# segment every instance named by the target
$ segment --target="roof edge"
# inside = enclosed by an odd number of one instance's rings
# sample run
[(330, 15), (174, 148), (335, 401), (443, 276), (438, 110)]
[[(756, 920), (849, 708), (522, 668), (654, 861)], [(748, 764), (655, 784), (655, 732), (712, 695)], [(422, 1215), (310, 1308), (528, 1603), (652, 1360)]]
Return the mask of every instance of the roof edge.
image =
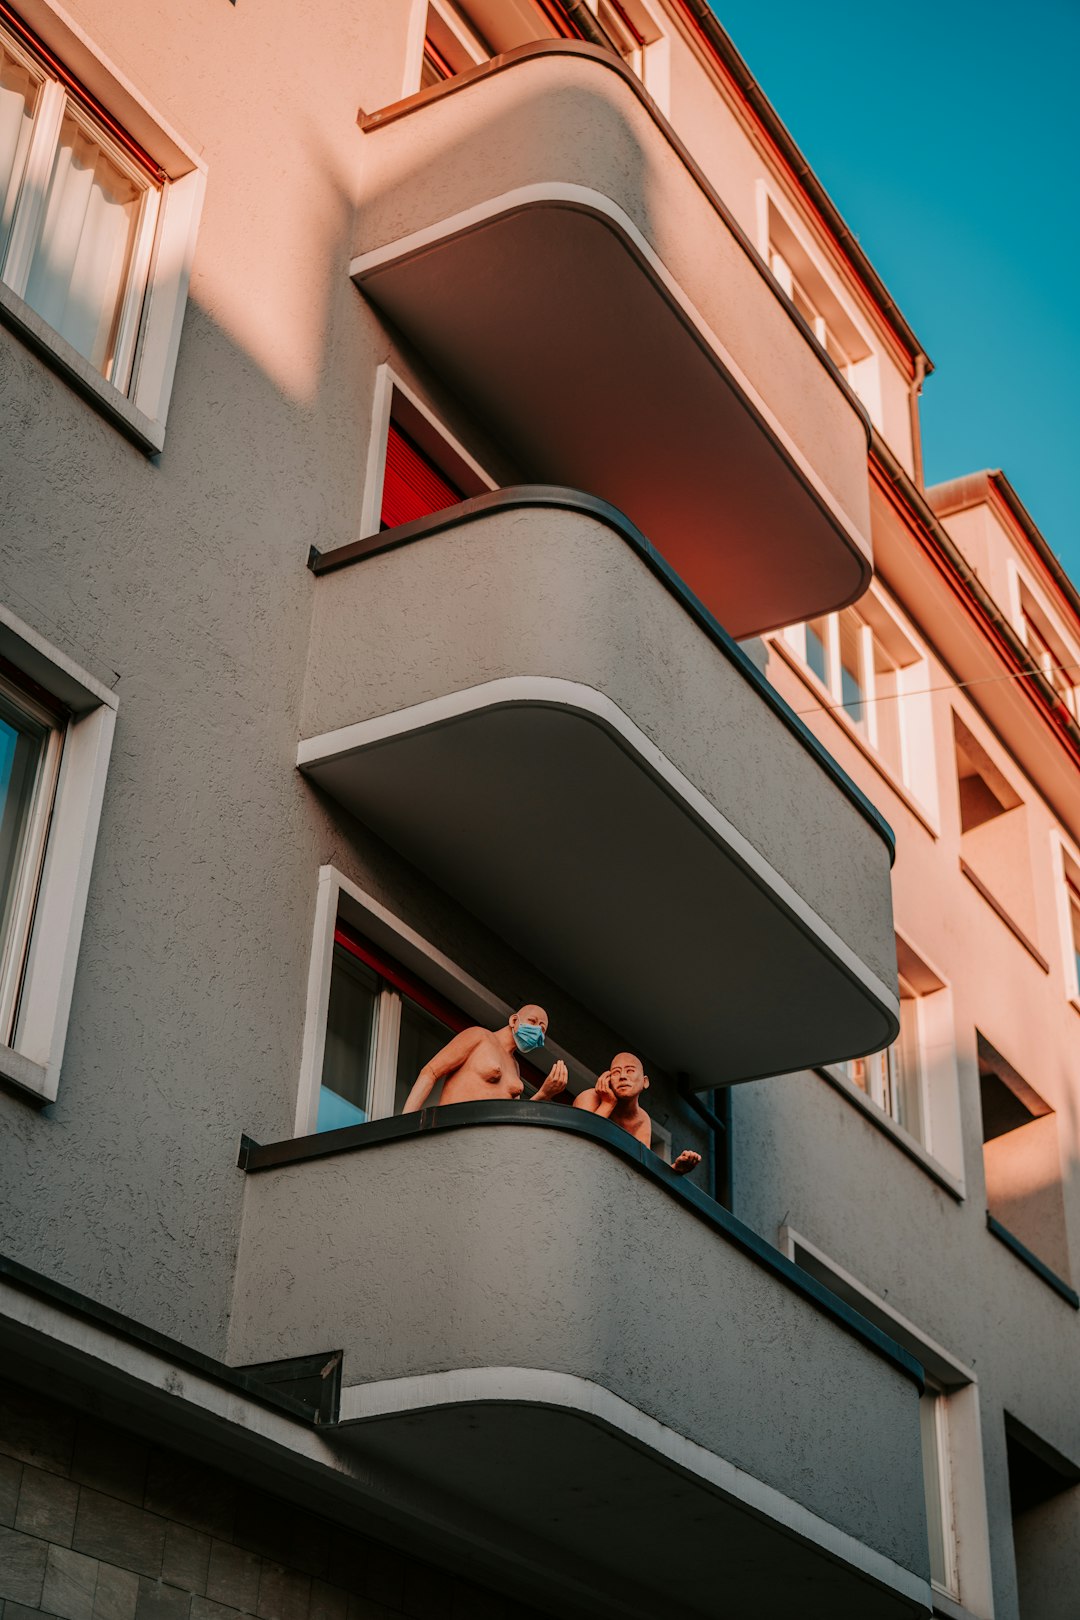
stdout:
[(845, 259), (852, 265), (883, 319), (914, 363), (922, 357), (925, 377), (936, 368), (882, 280), (793, 137), (706, 0), (672, 0), (683, 12), (745, 98), (748, 106), (791, 169), (795, 180), (816, 210)]

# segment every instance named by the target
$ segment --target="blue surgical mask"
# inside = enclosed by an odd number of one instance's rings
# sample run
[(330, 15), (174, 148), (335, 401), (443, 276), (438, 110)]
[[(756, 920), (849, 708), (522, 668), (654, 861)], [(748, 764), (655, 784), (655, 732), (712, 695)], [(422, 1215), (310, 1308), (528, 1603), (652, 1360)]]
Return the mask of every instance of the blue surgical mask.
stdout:
[(514, 1040), (518, 1050), (524, 1053), (531, 1052), (543, 1046), (545, 1041), (545, 1034), (542, 1027), (532, 1024), (520, 1024), (514, 1032)]

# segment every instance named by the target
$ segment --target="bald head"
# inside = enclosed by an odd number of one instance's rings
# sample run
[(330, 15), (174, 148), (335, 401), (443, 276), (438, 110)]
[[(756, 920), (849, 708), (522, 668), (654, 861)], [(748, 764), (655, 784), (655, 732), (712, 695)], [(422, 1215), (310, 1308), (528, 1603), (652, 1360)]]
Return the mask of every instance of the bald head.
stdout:
[(649, 1079), (645, 1073), (643, 1063), (635, 1054), (627, 1052), (619, 1052), (612, 1061), (609, 1070), (612, 1088), (619, 1100), (628, 1100), (636, 1097), (649, 1086)]

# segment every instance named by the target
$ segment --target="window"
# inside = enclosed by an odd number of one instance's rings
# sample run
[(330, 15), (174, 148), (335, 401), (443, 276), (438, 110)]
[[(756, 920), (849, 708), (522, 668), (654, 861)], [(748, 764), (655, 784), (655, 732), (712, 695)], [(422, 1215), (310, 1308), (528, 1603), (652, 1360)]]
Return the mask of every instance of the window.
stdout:
[(0, 1075), (41, 1102), (56, 1099), (83, 917), (115, 717), (115, 697), (0, 605)]
[(393, 527), (456, 504), (463, 499), (463, 491), (443, 474), (433, 461), (393, 418), (388, 431), (380, 524), (382, 528)]
[(1021, 579), (1019, 589), (1022, 635), (1029, 652), (1072, 717), (1080, 718), (1077, 690), (1080, 661), (1075, 653), (1070, 651), (1036, 598)]
[(912, 1354), (924, 1367), (927, 1385), (920, 1399), (921, 1453), (932, 1583), (935, 1589), (958, 1602), (972, 1615), (992, 1612), (989, 1545), (976, 1374), (896, 1309), (895, 1305), (875, 1293), (799, 1233), (786, 1226), (780, 1230), (780, 1246), (796, 1264)]
[(865, 596), (858, 606), (785, 629), (780, 644), (789, 648), (826, 691), (829, 709), (843, 716), (892, 777), (907, 786), (922, 807), (935, 814), (937, 801), (928, 658), (878, 592)]
[(517, 46), (543, 38), (581, 37), (557, 0), (467, 0), (428, 0), (424, 20), (424, 34), (419, 78), (421, 90), (432, 87)]
[(471, 1021), (408, 974), (401, 966), (378, 951), (357, 932), (340, 920), (335, 932), (322, 1074), (316, 1130), (329, 1130), (399, 1113), (421, 1068), (445, 1045), (453, 1033), (468, 1027)]
[(944, 1388), (927, 1376), (925, 1391), (920, 1398), (920, 1428), (922, 1447), (924, 1494), (926, 1502), (931, 1578), (936, 1585), (952, 1595), (957, 1595), (956, 1561), (956, 1539), (954, 1523), (948, 1423), (948, 1401)]
[(0, 1042), (11, 1045), (26, 960), (31, 922), (36, 902), (59, 767), (65, 714), (44, 692), (31, 692), (14, 671), (0, 672)]
[[(202, 176), (167, 137), (175, 175), (171, 176), (4, 5), (0, 3), (0, 294), (11, 323), (22, 328), (51, 362), (94, 383), (90, 390), (145, 449), (159, 450), (184, 308), (195, 218), (201, 198)], [(118, 395), (129, 401), (139, 415), (114, 403)], [(131, 102), (130, 92), (116, 89), (119, 100)]]
[(977, 1033), (984, 1167), (988, 1212), (991, 1218), (1058, 1279), (1067, 1283), (1070, 1275), (1056, 1112), (981, 1033)]
[(799, 228), (762, 179), (759, 183), (759, 246), (778, 283), (811, 330), (820, 345), (863, 402), (878, 429), (882, 426), (881, 384), (877, 357), (860, 320), (821, 268)]
[(923, 1095), (924, 1079), (919, 1017), (919, 999), (911, 985), (901, 976), (900, 981), (900, 1034), (891, 1047), (872, 1056), (851, 1060), (844, 1066), (849, 1079), (894, 1120), (918, 1140), (923, 1141), (926, 1135)]
[(452, 437), (431, 411), (385, 364), (377, 372), (372, 431), (362, 517), (362, 534), (368, 535), (409, 522), (495, 488), (494, 481), (460, 443)]
[[(962, 1196), (963, 1157), (955, 1028), (951, 990), (941, 976), (898, 934), (896, 946), (899, 973), (900, 1031), (895, 1043), (884, 1051), (823, 1069), (820, 1073), (851, 1097), (853, 1088), (864, 1101), (870, 1118), (895, 1136), (898, 1126), (900, 1145), (941, 1179), (947, 1173), (945, 1183), (956, 1196)], [(924, 1152), (911, 1151), (913, 1143)]]

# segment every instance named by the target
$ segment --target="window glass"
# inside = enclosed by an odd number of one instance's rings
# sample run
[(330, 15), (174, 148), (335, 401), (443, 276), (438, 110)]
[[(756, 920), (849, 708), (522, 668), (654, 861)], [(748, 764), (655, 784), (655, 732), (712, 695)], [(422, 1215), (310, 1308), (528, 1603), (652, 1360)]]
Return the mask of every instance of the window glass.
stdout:
[(42, 83), (41, 77), (6, 50), (0, 40), (0, 252), (8, 239), (30, 138), (34, 115)]
[[(394, 1113), (400, 1113), (411, 1089), (421, 1070), (452, 1036), (447, 1026), (407, 996), (402, 996), (395, 1082)], [(438, 1100), (437, 1094), (433, 1092), (430, 1102), (434, 1105)]]
[(841, 704), (854, 723), (861, 727), (865, 724), (865, 679), (863, 669), (862, 630), (861, 621), (846, 613), (840, 615)]
[(145, 188), (119, 165), (69, 104), (61, 126), (39, 237), (35, 246), (25, 296), (28, 303), (106, 378), (112, 378), (122, 306)]
[(340, 945), (335, 945), (329, 1000), (322, 1082), (316, 1128), (321, 1131), (362, 1123), (369, 1119), (371, 1078), (373, 1068), (379, 981), (374, 972)]
[(12, 1042), (26, 957), (59, 762), (61, 733), (49, 715), (28, 697), (24, 706), (20, 687), (0, 678), (0, 1043)]
[(906, 994), (902, 983), (900, 1006), (900, 1033), (889, 1053), (890, 1087), (890, 1111), (899, 1124), (921, 1141), (923, 1135), (921, 1092), (921, 1074), (918, 1001), (914, 995)]
[(809, 667), (822, 683), (828, 685), (829, 680), (828, 661), (828, 630), (827, 621), (823, 618), (806, 623), (806, 660)]
[(1080, 989), (1080, 895), (1070, 886), (1070, 915), (1074, 962), (1076, 972), (1078, 989)]

